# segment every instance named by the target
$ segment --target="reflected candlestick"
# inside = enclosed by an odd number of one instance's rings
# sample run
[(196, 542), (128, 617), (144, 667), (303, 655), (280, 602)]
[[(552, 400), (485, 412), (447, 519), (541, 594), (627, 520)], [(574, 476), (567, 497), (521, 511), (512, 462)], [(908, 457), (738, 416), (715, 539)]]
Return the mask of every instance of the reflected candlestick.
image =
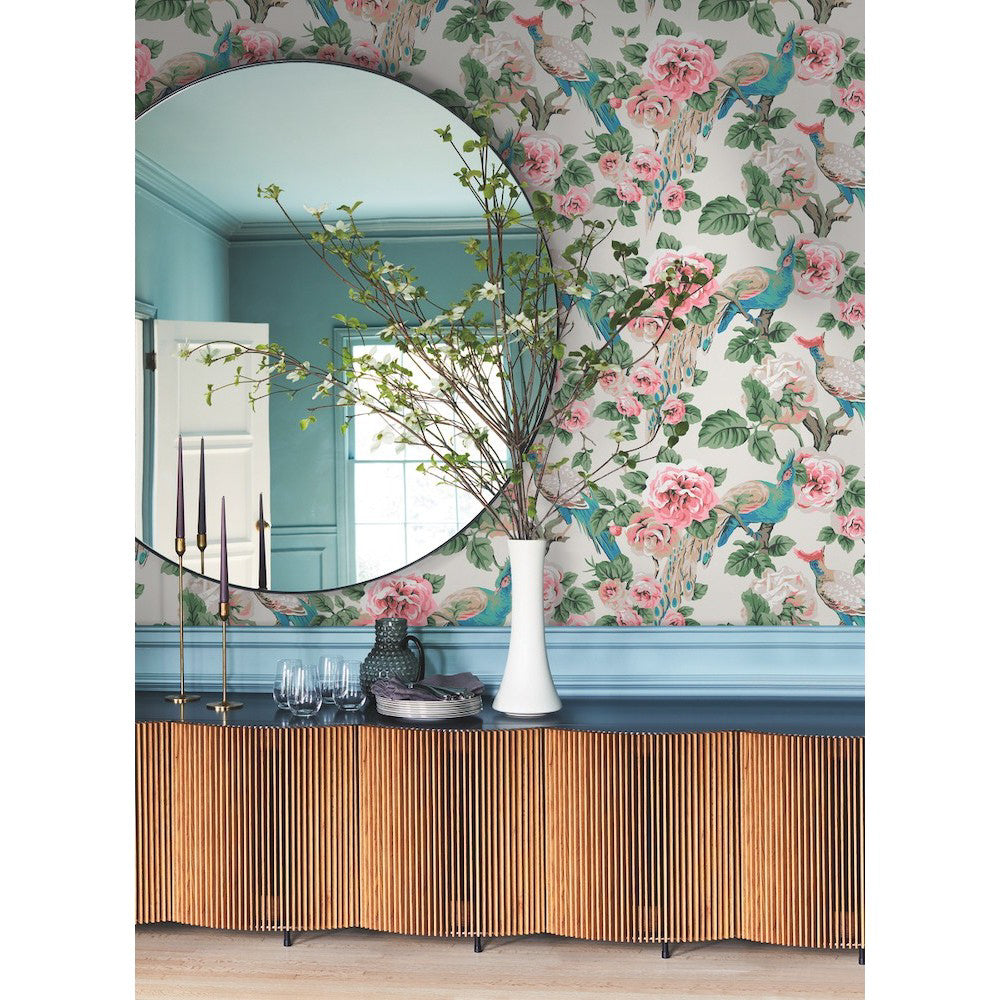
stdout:
[(179, 689), (178, 693), (165, 696), (165, 700), (182, 705), (187, 702), (198, 700), (199, 695), (187, 693), (185, 689), (184, 650), (184, 618), (183, 589), (184, 555), (186, 548), (184, 514), (184, 499), (182, 441), (179, 435), (178, 442), (177, 490), (177, 509), (175, 543), (175, 549), (178, 559), (178, 615), (179, 637)]
[(199, 481), (198, 504), (198, 519), (196, 541), (200, 554), (200, 571), (203, 576), (205, 572), (205, 550), (207, 546), (206, 492), (205, 465), (205, 451), (204, 438), (202, 437), (200, 443)]
[(221, 504), (220, 584), (220, 604), (228, 607), (229, 598), (228, 561), (227, 548), (226, 515), (225, 499), (223, 496)]
[(267, 590), (267, 572), (265, 540), (265, 527), (263, 501), (263, 494), (259, 493), (259, 512), (258, 523), (259, 545), (259, 573), (258, 586), (260, 590)]
[(227, 678), (227, 625), (230, 613), (229, 598), (227, 543), (225, 500), (223, 496), (221, 503), (221, 545), (220, 590), (219, 616), (222, 624), (222, 697), (220, 701), (208, 703), (208, 707), (218, 712), (225, 712), (243, 707), (243, 703), (228, 701)]
[(182, 439), (178, 435), (177, 450), (177, 485), (175, 538), (183, 541), (185, 537), (184, 485), (183, 470)]

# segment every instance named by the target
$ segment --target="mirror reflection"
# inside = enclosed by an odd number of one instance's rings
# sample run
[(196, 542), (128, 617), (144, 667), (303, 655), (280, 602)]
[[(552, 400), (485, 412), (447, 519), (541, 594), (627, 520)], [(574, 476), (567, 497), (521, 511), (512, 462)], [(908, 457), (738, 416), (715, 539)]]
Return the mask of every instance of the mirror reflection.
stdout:
[[(143, 113), (136, 124), (136, 536), (167, 559), (174, 559), (178, 435), (182, 438), (188, 547), (184, 566), (198, 572), (202, 563), (195, 545), (201, 444), (204, 440), (208, 543), (204, 553), (204, 573), (218, 576), (219, 498), (226, 496), (230, 582), (257, 588), (260, 558), (259, 505), (264, 509), (263, 558), (269, 590), (302, 591), (342, 586), (391, 572), (435, 550), (479, 513), (481, 507), (462, 492), (439, 485), (416, 469), (424, 456), (413, 446), (376, 445), (377, 418), (359, 413), (343, 434), (344, 410), (311, 407), (311, 398), (275, 393), (251, 405), (240, 387), (206, 397), (206, 385), (230, 382), (237, 363), (206, 366), (184, 353), (204, 343), (222, 340), (248, 345), (278, 343), (316, 364), (361, 349), (363, 337), (334, 318), (337, 313), (368, 318), (335, 283), (269, 199), (258, 198), (258, 187), (276, 182), (283, 190), (282, 200), (305, 229), (316, 226), (305, 206), (362, 201), (355, 218), (365, 234), (381, 241), (387, 258), (408, 261), (435, 295), (447, 301), (476, 281), (476, 271), (462, 244), (484, 230), (474, 198), (454, 179), (455, 160), (433, 131), (448, 124), (458, 144), (475, 133), (428, 98), (392, 80), (345, 66), (283, 63), (248, 67), (197, 82)], [(526, 233), (523, 249), (532, 251), (535, 239)], [(317, 419), (304, 431), (300, 422), (310, 414)]]

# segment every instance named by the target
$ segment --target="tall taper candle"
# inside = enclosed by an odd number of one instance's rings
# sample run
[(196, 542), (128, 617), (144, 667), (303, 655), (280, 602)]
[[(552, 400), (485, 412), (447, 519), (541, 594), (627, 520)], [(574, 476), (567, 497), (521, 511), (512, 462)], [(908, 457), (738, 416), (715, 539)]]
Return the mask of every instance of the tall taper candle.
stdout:
[(184, 489), (182, 443), (181, 437), (178, 435), (177, 458), (177, 489), (175, 539), (185, 539)]
[(201, 438), (200, 449), (199, 482), (198, 505), (198, 518), (197, 531), (198, 535), (207, 535), (206, 504), (205, 465), (205, 453), (204, 438)]
[(261, 492), (259, 495), (259, 516), (258, 523), (259, 545), (259, 578), (258, 585), (260, 590), (266, 590), (267, 586), (267, 573), (264, 510), (263, 505), (263, 496)]
[(227, 551), (226, 518), (225, 498), (223, 497), (221, 503), (221, 541), (220, 564), (220, 603), (228, 605), (229, 601), (228, 562)]

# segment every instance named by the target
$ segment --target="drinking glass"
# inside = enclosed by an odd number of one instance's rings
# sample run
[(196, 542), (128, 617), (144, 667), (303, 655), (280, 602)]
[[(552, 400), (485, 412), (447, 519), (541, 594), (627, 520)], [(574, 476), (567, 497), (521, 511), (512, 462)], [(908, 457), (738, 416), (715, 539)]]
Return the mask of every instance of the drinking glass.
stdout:
[(361, 683), (361, 660), (343, 659), (337, 675), (337, 681), (334, 688), (334, 698), (338, 706), (345, 711), (357, 711), (363, 709), (367, 703), (367, 695)]
[(323, 701), (329, 704), (336, 704), (335, 690), (342, 670), (342, 666), (345, 661), (342, 656), (334, 654), (321, 657), (319, 667)]
[(298, 660), (298, 665), (291, 670), (288, 692), (288, 707), (292, 714), (299, 717), (308, 717), (317, 714), (323, 702), (319, 671), (315, 664), (303, 664)]
[(278, 660), (275, 673), (272, 692), (275, 703), (279, 709), (289, 709), (288, 694), (292, 673), (302, 666), (302, 660), (293, 658)]

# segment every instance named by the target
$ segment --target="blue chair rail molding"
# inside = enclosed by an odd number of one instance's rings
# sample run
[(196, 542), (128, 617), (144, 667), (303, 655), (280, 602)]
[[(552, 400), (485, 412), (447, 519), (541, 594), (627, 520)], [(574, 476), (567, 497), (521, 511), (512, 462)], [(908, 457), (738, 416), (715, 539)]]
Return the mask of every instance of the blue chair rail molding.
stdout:
[[(586, 627), (559, 626), (545, 629), (549, 658), (557, 688), (563, 696), (618, 697), (716, 697), (863, 698), (864, 694), (864, 628), (835, 626), (779, 627), (700, 626), (696, 628)], [(228, 630), (228, 681), (233, 688), (248, 691), (270, 691), (275, 661), (285, 655), (317, 656), (330, 649), (363, 658), (374, 642), (374, 628), (353, 626), (342, 628), (241, 627)], [(411, 629), (426, 644), (428, 673), (470, 670), (478, 674), (492, 694), (498, 686), (506, 660), (508, 629), (489, 627), (428, 627)], [(140, 690), (164, 689), (176, 682), (178, 630), (174, 626), (136, 626), (136, 687)], [(188, 685), (194, 690), (215, 690), (221, 682), (221, 628), (185, 627), (185, 669)]]

